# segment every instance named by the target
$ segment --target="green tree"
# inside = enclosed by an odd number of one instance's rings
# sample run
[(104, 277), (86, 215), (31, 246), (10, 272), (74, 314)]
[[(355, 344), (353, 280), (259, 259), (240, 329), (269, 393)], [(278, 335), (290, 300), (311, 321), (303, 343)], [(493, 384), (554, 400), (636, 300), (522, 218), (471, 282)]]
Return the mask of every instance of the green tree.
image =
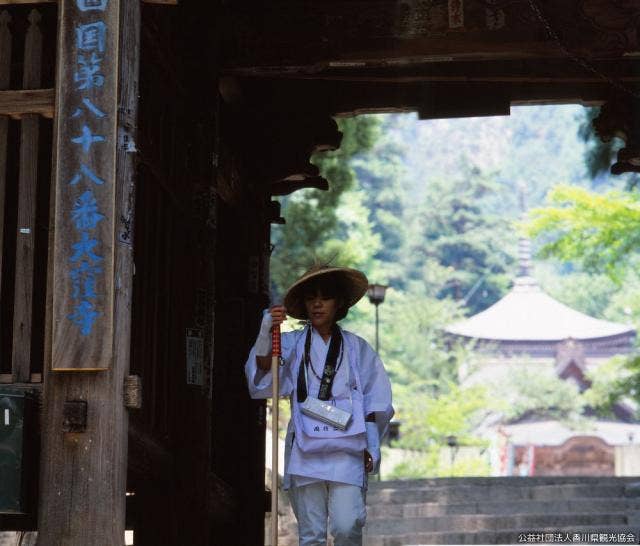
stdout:
[(516, 421), (528, 417), (565, 420), (569, 422), (578, 420), (585, 406), (585, 402), (580, 393), (577, 385), (572, 382), (561, 379), (552, 370), (545, 374), (538, 369), (524, 367), (511, 372), (506, 380), (495, 386), (492, 392), (502, 392), (501, 401), (505, 418), (510, 421)]
[(487, 415), (493, 405), (492, 398), (483, 386), (462, 387), (451, 382), (444, 391), (437, 396), (416, 396), (411, 405), (402, 412), (402, 436), (395, 446), (414, 452), (414, 456), (398, 465), (392, 471), (391, 478), (417, 478), (421, 477), (487, 475), (491, 472), (487, 458), (476, 454), (469, 458), (459, 458), (452, 463), (448, 456), (452, 453), (448, 443), (448, 438), (455, 435), (457, 446), (468, 447), (488, 448), (488, 442), (477, 435), (475, 429)]
[[(617, 284), (619, 290), (612, 295), (610, 304), (604, 313), (612, 319), (627, 322), (629, 317), (637, 321), (640, 316), (640, 283), (635, 272), (639, 257), (637, 249), (640, 242), (640, 201), (637, 190), (622, 191), (614, 190), (601, 194), (570, 186), (557, 186), (549, 195), (549, 207), (533, 210), (527, 228), (530, 234), (546, 241), (541, 251), (543, 255), (578, 264), (585, 270), (595, 273), (604, 273)], [(585, 400), (598, 411), (609, 412), (615, 402), (626, 396), (640, 401), (640, 358), (636, 355), (629, 357), (619, 357), (598, 368), (597, 373), (589, 375), (593, 385), (585, 394)]]
[(635, 264), (638, 258), (636, 249), (640, 248), (640, 200), (637, 193), (612, 190), (602, 195), (578, 187), (561, 185), (554, 188), (549, 194), (549, 207), (534, 209), (530, 214), (530, 220), (526, 227), (529, 234), (534, 237), (541, 237), (545, 243), (540, 250), (541, 256), (579, 263), (587, 272), (605, 272), (612, 278), (619, 281), (629, 266)]
[(594, 369), (587, 371), (587, 377), (591, 382), (590, 388), (585, 391), (584, 396), (586, 403), (602, 416), (607, 417), (614, 416), (614, 406), (623, 399), (640, 400), (640, 357), (636, 356), (630, 358), (623, 356), (613, 358)]
[(407, 247), (410, 279), (417, 280), (425, 276), (425, 267), (430, 267), (430, 262), (435, 262), (448, 272), (445, 284), (438, 289), (437, 296), (441, 298), (451, 297), (456, 300), (462, 300), (472, 314), (480, 311), (497, 301), (505, 292), (512, 277), (511, 266), (517, 240), (513, 233), (508, 219), (493, 212), (497, 193), (500, 187), (493, 177), (484, 175), (476, 168), (471, 168), (466, 176), (457, 180), (442, 180), (429, 185), (425, 202), (410, 215), (410, 225), (414, 235)]
[(397, 288), (402, 285), (404, 277), (403, 267), (399, 260), (401, 248), (406, 236), (403, 219), (405, 187), (403, 187), (406, 171), (404, 150), (407, 149), (400, 130), (404, 124), (403, 116), (386, 115), (381, 117), (380, 137), (373, 148), (355, 158), (352, 163), (357, 179), (358, 188), (363, 192), (364, 198), (363, 204), (368, 209), (368, 218), (371, 223), (373, 232), (379, 236), (381, 245), (373, 257), (378, 263), (377, 280), (384, 281)]
[(308, 267), (316, 261), (325, 262), (334, 261), (343, 265), (359, 266), (367, 258), (362, 256), (362, 251), (356, 252), (356, 244), (342, 245), (346, 241), (345, 232), (352, 219), (342, 223), (339, 213), (343, 197), (355, 184), (355, 173), (350, 163), (353, 158), (372, 147), (379, 135), (379, 122), (375, 116), (360, 116), (352, 118), (342, 118), (337, 121), (343, 136), (341, 146), (337, 151), (314, 154), (311, 161), (319, 167), (321, 175), (329, 181), (329, 191), (310, 189), (299, 191), (282, 200), (282, 212), (287, 224), (273, 228), (274, 251), (271, 263), (271, 280), (276, 292), (281, 295), (292, 282)]
[[(380, 354), (394, 386), (394, 396), (399, 408), (410, 404), (416, 395), (436, 396), (452, 383), (457, 381), (459, 364), (469, 355), (465, 344), (448, 342), (443, 335), (443, 327), (462, 318), (462, 312), (458, 304), (448, 299), (440, 300), (428, 294), (424, 285), (416, 284), (405, 291), (390, 289), (380, 309)], [(374, 339), (374, 307), (365, 298), (350, 312), (344, 326), (371, 341)]]

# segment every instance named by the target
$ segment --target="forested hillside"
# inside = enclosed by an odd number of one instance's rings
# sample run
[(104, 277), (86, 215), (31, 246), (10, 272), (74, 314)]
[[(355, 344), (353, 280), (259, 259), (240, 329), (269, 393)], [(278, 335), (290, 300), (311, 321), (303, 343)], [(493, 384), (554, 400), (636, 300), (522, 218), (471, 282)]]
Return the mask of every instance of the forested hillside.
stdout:
[[(422, 121), (413, 114), (364, 116), (338, 120), (345, 136), (340, 151), (316, 155), (313, 159), (330, 182), (331, 191), (304, 190), (281, 200), (287, 225), (273, 227), (274, 250), (272, 263), (274, 292), (282, 295), (289, 284), (315, 260), (364, 269), (371, 281), (391, 286), (381, 307), (380, 352), (392, 378), (399, 415), (404, 421), (404, 446), (426, 450), (421, 474), (437, 474), (437, 455), (447, 435), (454, 434), (473, 444), (472, 428), (498, 401), (480, 387), (464, 389), (458, 383), (459, 365), (469, 361), (469, 347), (445, 345), (441, 332), (444, 325), (487, 308), (506, 293), (517, 271), (516, 241), (524, 234), (522, 199), (527, 209), (544, 207), (550, 190), (562, 184), (590, 191), (623, 190), (630, 180), (609, 176), (588, 160), (595, 145), (584, 125), (590, 114), (580, 106), (512, 107), (512, 116)], [(591, 267), (577, 256), (546, 251), (547, 258), (536, 260), (535, 273), (545, 290), (568, 305), (595, 316), (627, 323), (640, 318), (640, 283), (632, 271), (616, 278), (602, 268)], [(374, 342), (374, 309), (365, 298), (350, 314), (344, 325)], [(537, 250), (554, 235), (541, 228), (533, 246)], [(545, 385), (562, 396), (562, 385)], [(473, 472), (483, 473), (481, 461)]]

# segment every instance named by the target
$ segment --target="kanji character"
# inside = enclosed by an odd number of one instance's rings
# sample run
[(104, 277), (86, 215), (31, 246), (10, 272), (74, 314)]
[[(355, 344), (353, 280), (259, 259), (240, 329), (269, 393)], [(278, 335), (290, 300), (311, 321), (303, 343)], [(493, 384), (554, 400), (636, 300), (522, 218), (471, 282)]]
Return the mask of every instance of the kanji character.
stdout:
[(98, 240), (91, 238), (88, 232), (84, 231), (81, 234), (81, 241), (72, 244), (72, 248), (74, 253), (70, 258), (70, 262), (74, 263), (76, 262), (80, 262), (85, 259), (92, 263), (96, 263), (102, 261), (102, 258), (94, 253), (93, 251), (98, 244)]
[(85, 125), (82, 128), (82, 135), (71, 139), (71, 143), (72, 142), (76, 144), (81, 144), (84, 152), (88, 153), (90, 148), (93, 143), (98, 142), (102, 142), (106, 140), (104, 136), (92, 134), (90, 129)]
[[(91, 113), (95, 115), (95, 117), (99, 118), (103, 118), (107, 115), (93, 104), (92, 101), (86, 98), (82, 98), (82, 102)], [(71, 117), (74, 118), (81, 116), (84, 110), (82, 107), (78, 107), (72, 115)]]
[(78, 69), (74, 75), (74, 81), (79, 84), (76, 88), (78, 90), (85, 90), (103, 86), (105, 80), (104, 76), (100, 72), (101, 68), (100, 64), (102, 60), (95, 52), (89, 57), (82, 55), (78, 55)]
[(85, 336), (89, 335), (95, 322), (99, 315), (94, 306), (90, 301), (83, 300), (76, 305), (72, 314), (67, 317), (80, 327), (81, 334)]
[(76, 44), (78, 49), (87, 52), (93, 52), (97, 51), (101, 53), (104, 52), (106, 43), (106, 26), (102, 21), (92, 23), (83, 25), (78, 25), (76, 28)]
[(83, 297), (87, 299), (93, 299), (97, 298), (96, 287), (96, 275), (102, 272), (102, 268), (84, 261), (77, 267), (72, 269), (70, 273), (73, 289), (72, 298), (78, 298)]
[(104, 184), (104, 180), (101, 178), (88, 167), (83, 163), (80, 167), (80, 172), (75, 174), (69, 182), (69, 186), (75, 186), (81, 180), (83, 175), (87, 177), (92, 182), (98, 186), (102, 186)]
[(108, 0), (76, 0), (77, 7), (83, 12), (90, 11), (103, 11), (107, 8)]
[(92, 191), (88, 190), (81, 194), (79, 198), (77, 199), (71, 214), (76, 229), (80, 230), (95, 229), (99, 222), (103, 220), (106, 217), (98, 212), (98, 204)]

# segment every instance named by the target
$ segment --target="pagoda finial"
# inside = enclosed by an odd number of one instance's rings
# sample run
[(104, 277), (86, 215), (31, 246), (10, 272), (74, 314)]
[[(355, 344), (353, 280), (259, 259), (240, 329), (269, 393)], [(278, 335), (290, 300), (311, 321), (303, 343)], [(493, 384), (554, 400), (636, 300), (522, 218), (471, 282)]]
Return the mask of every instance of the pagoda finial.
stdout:
[[(521, 236), (518, 241), (518, 256), (519, 268), (516, 280), (516, 285), (521, 286), (535, 287), (538, 284), (532, 276), (532, 263), (531, 242), (529, 237)], [(521, 220), (525, 220), (527, 210), (526, 203), (526, 185), (520, 180), (517, 184), (519, 201), (521, 214)]]

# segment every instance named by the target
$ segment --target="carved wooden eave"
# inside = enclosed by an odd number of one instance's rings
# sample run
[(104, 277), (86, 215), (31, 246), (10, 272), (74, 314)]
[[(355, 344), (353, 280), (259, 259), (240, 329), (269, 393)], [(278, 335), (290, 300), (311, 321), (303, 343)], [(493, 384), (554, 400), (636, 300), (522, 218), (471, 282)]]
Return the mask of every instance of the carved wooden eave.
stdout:
[(299, 175), (293, 175), (284, 179), (271, 184), (270, 189), (271, 196), (284, 196), (304, 188), (312, 188), (325, 191), (329, 189), (329, 182), (324, 178), (319, 176), (311, 177), (306, 177)]
[(340, 146), (342, 135), (324, 100), (313, 95), (289, 95), (279, 97), (273, 94), (274, 89), (267, 89), (262, 93), (252, 85), (243, 86), (241, 81), (234, 78), (224, 78), (220, 81), (219, 89), (226, 107), (225, 112), (233, 129), (228, 136), (229, 141), (236, 141), (235, 149), (244, 151), (248, 157), (238, 158), (237, 164), (247, 171), (249, 179), (254, 180), (256, 188), (270, 195), (286, 195), (303, 188), (328, 189), (328, 182), (320, 175), (318, 167), (309, 162), (313, 153), (334, 150)]
[(598, 136), (606, 142), (615, 137), (622, 139), (627, 145), (617, 153), (617, 161), (611, 167), (612, 174), (621, 174), (627, 172), (640, 172), (640, 98), (636, 98), (629, 95), (617, 94), (609, 99), (601, 108), (599, 116), (593, 122), (593, 126)]

